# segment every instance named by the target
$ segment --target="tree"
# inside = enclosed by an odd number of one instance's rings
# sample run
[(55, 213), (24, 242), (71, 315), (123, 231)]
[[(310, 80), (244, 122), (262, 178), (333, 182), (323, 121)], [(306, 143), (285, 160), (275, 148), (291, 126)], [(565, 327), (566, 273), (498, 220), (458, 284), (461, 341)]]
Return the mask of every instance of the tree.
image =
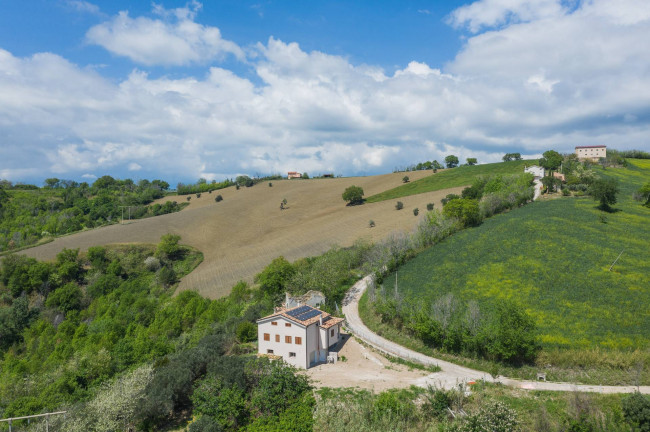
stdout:
[(402, 180), (404, 184), (405, 183), (408, 183), (410, 179), (409, 178), (408, 176), (404, 176)]
[(427, 211), (432, 211), (434, 208), (434, 203), (428, 203), (426, 207), (427, 209)]
[(555, 177), (551, 176), (546, 176), (541, 179), (541, 182), (548, 192), (550, 192), (556, 190), (557, 186), (561, 185), (561, 180)]
[(351, 186), (346, 188), (342, 196), (343, 200), (348, 201), (348, 205), (354, 205), (363, 203), (363, 198), (364, 192), (362, 188), (358, 186)]
[(215, 197), (215, 201), (218, 202), (222, 201), (223, 199), (222, 195), (218, 194), (220, 195), (218, 195)]
[(291, 263), (287, 261), (284, 257), (281, 256), (276, 258), (260, 273), (255, 276), (255, 282), (260, 284), (260, 291), (273, 297), (277, 297), (284, 293), (287, 284), (295, 272), (295, 269)]
[(437, 160), (433, 160), (435, 161), (432, 161), (432, 166), (434, 170), (442, 169), (443, 167)]
[(481, 220), (479, 205), (477, 200), (466, 198), (458, 198), (447, 202), (443, 208), (443, 213), (446, 217), (458, 219), (461, 224), (466, 227), (480, 224)]
[(459, 160), (457, 156), (453, 155), (449, 155), (445, 157), (445, 161), (447, 168), (453, 168), (459, 165)]
[(610, 211), (611, 209), (610, 205), (617, 203), (617, 195), (619, 191), (618, 185), (615, 179), (611, 178), (607, 178), (605, 179), (598, 179), (594, 181), (590, 187), (589, 191), (595, 201), (600, 201), (598, 208), (604, 211)]
[(511, 161), (514, 160), (522, 160), (521, 154), (519, 153), (507, 153), (503, 156), (502, 160), (505, 162)]
[(257, 339), (257, 326), (249, 321), (242, 321), (238, 326), (236, 330), (237, 339), (241, 342), (245, 343), (253, 341)]
[(557, 170), (563, 161), (563, 157), (557, 152), (553, 150), (549, 150), (543, 153), (543, 157), (539, 161), (539, 165), (550, 171)]
[(310, 178), (308, 174), (309, 173), (303, 173), (301, 177), (303, 179), (308, 179)]
[(50, 307), (54, 307), (64, 312), (68, 312), (74, 310), (81, 310), (81, 302), (83, 295), (80, 288), (74, 283), (69, 283), (55, 291), (49, 295), (46, 302), (46, 306)]
[(650, 182), (644, 184), (637, 192), (640, 200), (645, 200), (645, 204), (643, 204), (647, 207), (650, 207)]
[(414, 216), (418, 216), (419, 212), (419, 208), (414, 208), (413, 211)]
[(396, 210), (400, 210), (403, 209), (404, 206), (402, 202), (401, 201), (397, 201), (396, 205), (395, 206)]
[(178, 243), (181, 238), (179, 235), (171, 234), (166, 234), (161, 237), (161, 240), (157, 246), (156, 254), (159, 258), (168, 259), (175, 259), (181, 254), (182, 250)]
[(475, 158), (467, 158), (466, 160), (468, 165), (472, 166), (477, 164), (477, 159)]
[(540, 346), (537, 341), (537, 331), (535, 323), (532, 317), (526, 313), (524, 309), (509, 301), (497, 303), (497, 309), (496, 320), (487, 328), (489, 341), (487, 345), (487, 349), (488, 353), (493, 359), (516, 365), (534, 361)]

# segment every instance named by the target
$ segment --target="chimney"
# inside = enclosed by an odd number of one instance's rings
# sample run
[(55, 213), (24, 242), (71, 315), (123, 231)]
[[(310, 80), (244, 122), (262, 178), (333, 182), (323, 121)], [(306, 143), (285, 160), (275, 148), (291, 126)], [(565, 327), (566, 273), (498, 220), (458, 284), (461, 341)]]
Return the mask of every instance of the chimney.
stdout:
[(289, 296), (288, 292), (285, 292), (285, 307), (288, 308), (289, 308)]
[(323, 324), (323, 319), (322, 312), (319, 316), (319, 325), (322, 326)]

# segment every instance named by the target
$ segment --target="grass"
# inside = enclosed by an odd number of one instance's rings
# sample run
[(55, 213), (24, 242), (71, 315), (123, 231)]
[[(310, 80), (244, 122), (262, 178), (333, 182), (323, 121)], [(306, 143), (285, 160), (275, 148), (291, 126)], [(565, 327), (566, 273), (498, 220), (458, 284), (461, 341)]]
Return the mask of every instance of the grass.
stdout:
[(524, 166), (536, 163), (537, 161), (523, 160), (503, 163), (497, 163), (469, 166), (463, 166), (451, 169), (446, 169), (439, 172), (434, 175), (430, 175), (419, 180), (413, 181), (368, 197), (365, 202), (372, 203), (392, 199), (450, 188), (470, 185), (475, 177), (479, 175), (495, 175), (499, 174), (504, 175), (515, 174), (523, 172)]
[[(487, 220), (481, 226), (465, 230), (420, 254), (399, 269), (399, 292), (407, 301), (430, 302), (448, 293), (462, 300), (477, 300), (482, 310), (489, 310), (505, 298), (521, 304), (536, 320), (544, 348), (537, 365), (528, 370), (510, 370), (509, 375), (529, 377), (540, 365), (549, 369), (549, 378), (594, 383), (650, 383), (650, 262), (648, 253), (650, 242), (650, 210), (632, 199), (632, 193), (650, 178), (650, 160), (631, 160), (628, 168), (598, 170), (599, 174), (618, 178), (621, 190), (616, 213), (607, 213), (607, 223), (601, 223), (595, 201), (588, 197), (544, 200)], [(368, 326), (404, 343), (408, 336), (395, 333), (371, 318), (372, 312), (366, 307), (360, 313)], [(467, 358), (478, 369), (490, 370), (491, 365)], [(396, 279), (394, 273), (385, 279), (385, 285), (393, 287)], [(625, 251), (612, 270), (608, 270), (621, 251)], [(422, 350), (426, 348), (413, 341), (410, 347)]]
[[(373, 242), (382, 239), (395, 230), (410, 230), (419, 220), (410, 212), (396, 212), (393, 203), (387, 202), (347, 207), (341, 196), (346, 187), (353, 185), (361, 186), (367, 194), (378, 193), (401, 183), (402, 173), (379, 176), (292, 181), (284, 180), (273, 181), (272, 189), (263, 183), (250, 188), (228, 188), (218, 191), (224, 200), (216, 204), (214, 194), (203, 193), (200, 199), (193, 196), (188, 205), (185, 196), (168, 196), (156, 201), (162, 203), (170, 199), (188, 206), (181, 212), (133, 221), (127, 224), (116, 224), (59, 238), (48, 244), (25, 250), (21, 253), (43, 260), (53, 259), (62, 248), (79, 248), (83, 251), (92, 246), (127, 242), (157, 243), (163, 234), (172, 233), (181, 235), (183, 244), (188, 244), (204, 252), (204, 261), (180, 283), (179, 290), (197, 290), (201, 295), (214, 298), (226, 295), (240, 279), (252, 283), (255, 274), (259, 272), (275, 258), (282, 256), (291, 261), (324, 253), (334, 245), (351, 246), (359, 237)], [(407, 208), (425, 208), (428, 201), (438, 203), (449, 192), (440, 191), (402, 199)], [(288, 200), (289, 210), (280, 210), (280, 203), (284, 197)], [(430, 173), (424, 172), (410, 173), (414, 181)], [(377, 225), (371, 229), (367, 224), (371, 218)]]

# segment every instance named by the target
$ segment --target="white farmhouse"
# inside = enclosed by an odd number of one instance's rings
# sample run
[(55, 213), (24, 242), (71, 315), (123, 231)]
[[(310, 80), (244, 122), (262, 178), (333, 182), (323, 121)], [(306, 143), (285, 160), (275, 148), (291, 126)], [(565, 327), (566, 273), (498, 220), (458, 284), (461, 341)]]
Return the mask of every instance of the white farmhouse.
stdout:
[(539, 179), (543, 178), (545, 175), (545, 170), (544, 168), (539, 166), (534, 165), (529, 167), (525, 167), (524, 172), (533, 174), (533, 175), (536, 180)]
[(282, 309), (273, 314), (258, 320), (258, 353), (262, 355), (271, 355), (281, 357), (289, 364), (297, 367), (306, 369), (318, 363), (325, 362), (329, 353), (329, 348), (340, 340), (340, 332), (343, 319), (334, 317), (325, 312), (307, 305), (286, 309)]

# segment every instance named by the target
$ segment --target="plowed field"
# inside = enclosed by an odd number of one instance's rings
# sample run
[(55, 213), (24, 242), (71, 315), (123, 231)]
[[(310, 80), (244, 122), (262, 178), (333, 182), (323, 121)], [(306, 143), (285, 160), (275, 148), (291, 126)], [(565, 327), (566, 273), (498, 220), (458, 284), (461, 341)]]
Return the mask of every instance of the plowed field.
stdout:
[[(22, 251), (26, 255), (45, 260), (53, 259), (62, 248), (79, 248), (83, 250), (96, 245), (137, 242), (156, 243), (164, 233), (174, 233), (182, 236), (182, 242), (203, 251), (205, 259), (192, 273), (183, 278), (179, 290), (193, 289), (205, 296), (215, 298), (225, 295), (238, 280), (245, 280), (251, 282), (254, 276), (274, 258), (281, 255), (291, 261), (301, 258), (320, 254), (334, 245), (349, 246), (360, 238), (377, 240), (398, 229), (409, 229), (415, 226), (419, 218), (414, 216), (412, 210), (417, 206), (420, 210), (420, 216), (426, 212), (426, 204), (432, 202), (440, 209), (440, 199), (449, 193), (460, 193), (462, 187), (399, 198), (404, 204), (404, 210), (395, 210), (396, 199), (350, 207), (346, 206), (340, 195), (350, 185), (362, 186), (367, 197), (400, 185), (404, 172), (378, 176), (326, 179), (273, 181), (273, 188), (262, 182), (254, 187), (237, 190), (233, 187), (203, 195), (198, 199), (193, 194), (189, 206), (181, 212), (90, 230), (59, 238), (53, 242)], [(432, 174), (428, 171), (407, 173), (413, 181)], [(288, 208), (280, 211), (280, 202), (287, 198)], [(183, 202), (186, 196), (164, 198)], [(216, 204), (214, 198), (220, 193), (224, 200)], [(368, 228), (371, 218), (377, 225), (373, 228)]]

